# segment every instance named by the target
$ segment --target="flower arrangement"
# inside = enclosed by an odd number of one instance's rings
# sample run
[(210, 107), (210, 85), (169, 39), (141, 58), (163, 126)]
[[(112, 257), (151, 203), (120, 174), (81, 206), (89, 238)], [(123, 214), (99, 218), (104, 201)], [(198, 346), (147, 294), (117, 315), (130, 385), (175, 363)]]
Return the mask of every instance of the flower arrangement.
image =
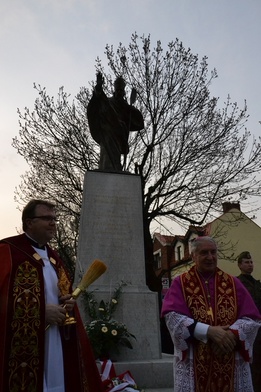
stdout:
[(112, 316), (116, 309), (122, 292), (122, 288), (127, 284), (122, 281), (114, 291), (112, 296), (109, 301), (106, 302), (102, 300), (98, 303), (94, 296), (94, 292), (84, 292), (84, 299), (85, 309), (91, 321), (85, 324), (85, 327), (93, 349), (96, 358), (109, 358), (112, 351), (118, 353), (121, 345), (130, 349), (133, 349), (130, 339), (136, 337), (129, 332), (125, 324), (119, 322), (113, 319)]

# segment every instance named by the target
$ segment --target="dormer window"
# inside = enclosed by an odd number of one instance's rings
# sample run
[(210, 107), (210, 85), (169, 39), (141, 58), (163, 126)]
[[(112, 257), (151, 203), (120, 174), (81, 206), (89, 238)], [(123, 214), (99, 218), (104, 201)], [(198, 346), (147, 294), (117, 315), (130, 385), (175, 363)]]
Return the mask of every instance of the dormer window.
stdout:
[(160, 269), (162, 265), (161, 264), (161, 251), (160, 249), (156, 251), (153, 256), (154, 256), (154, 266), (156, 269)]

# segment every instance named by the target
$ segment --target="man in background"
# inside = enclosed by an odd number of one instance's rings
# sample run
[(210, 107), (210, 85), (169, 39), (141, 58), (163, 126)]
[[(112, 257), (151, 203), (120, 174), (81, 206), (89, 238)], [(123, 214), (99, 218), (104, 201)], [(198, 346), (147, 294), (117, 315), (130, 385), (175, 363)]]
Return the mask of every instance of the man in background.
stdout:
[[(248, 251), (244, 251), (239, 255), (238, 260), (238, 266), (241, 272), (241, 273), (238, 277), (243, 284), (247, 289), (252, 297), (260, 313), (261, 313), (261, 284), (260, 280), (256, 280), (252, 275), (254, 268), (254, 264), (251, 255)], [(251, 370), (254, 392), (261, 392), (261, 367), (260, 369), (261, 361), (261, 329), (259, 329), (253, 348), (253, 361), (251, 365)]]
[[(56, 213), (54, 204), (43, 200), (31, 200), (25, 207), (22, 214), (23, 234), (3, 239), (0, 243), (0, 260), (1, 264), (0, 285), (0, 348), (0, 392), (19, 392), (101, 392), (101, 381), (88, 339), (77, 308), (75, 301), (71, 299), (71, 283), (63, 263), (56, 252), (47, 243), (54, 237), (56, 230)], [(65, 325), (67, 312), (72, 312), (77, 323)]]

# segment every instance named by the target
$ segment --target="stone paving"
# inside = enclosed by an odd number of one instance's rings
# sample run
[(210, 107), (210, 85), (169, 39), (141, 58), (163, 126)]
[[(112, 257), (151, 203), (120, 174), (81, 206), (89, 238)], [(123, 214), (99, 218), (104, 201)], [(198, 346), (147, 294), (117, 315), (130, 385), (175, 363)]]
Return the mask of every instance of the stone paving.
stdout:
[(164, 388), (162, 389), (145, 389), (144, 392), (173, 392), (173, 388)]

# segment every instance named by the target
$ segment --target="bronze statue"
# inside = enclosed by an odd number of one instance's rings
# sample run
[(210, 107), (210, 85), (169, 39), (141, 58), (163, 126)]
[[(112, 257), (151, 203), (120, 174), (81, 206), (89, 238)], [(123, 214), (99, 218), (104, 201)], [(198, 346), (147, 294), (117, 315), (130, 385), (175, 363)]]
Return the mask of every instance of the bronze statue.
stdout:
[(114, 83), (114, 93), (112, 97), (107, 97), (103, 90), (103, 78), (100, 72), (97, 75), (96, 85), (93, 92), (93, 95), (87, 107), (87, 115), (90, 131), (93, 138), (100, 146), (100, 155), (99, 170), (115, 172), (122, 171), (123, 167), (121, 163), (121, 155), (124, 154), (124, 161), (126, 161), (126, 156), (129, 151), (129, 147), (128, 142), (129, 132), (142, 130), (144, 126), (143, 116), (139, 110), (132, 106), (136, 98), (136, 90), (132, 89), (129, 105), (125, 98), (125, 80), (121, 77), (117, 77)]

